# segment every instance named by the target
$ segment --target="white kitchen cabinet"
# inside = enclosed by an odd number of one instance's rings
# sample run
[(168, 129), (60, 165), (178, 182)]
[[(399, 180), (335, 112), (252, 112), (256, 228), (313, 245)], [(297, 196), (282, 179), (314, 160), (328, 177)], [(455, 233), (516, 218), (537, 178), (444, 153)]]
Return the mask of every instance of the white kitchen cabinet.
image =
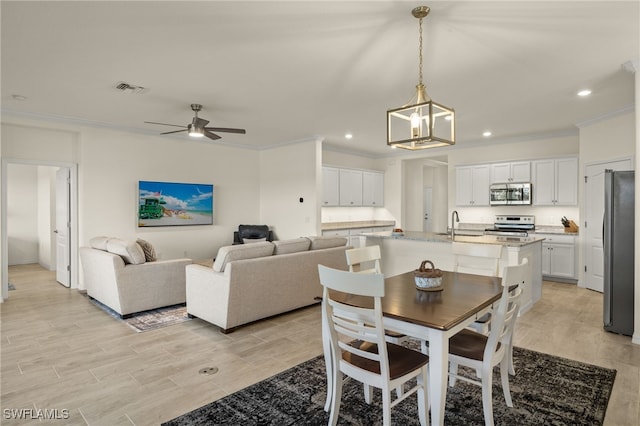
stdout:
[(577, 280), (576, 254), (575, 243), (575, 237), (567, 235), (557, 235), (543, 234), (545, 239), (542, 243), (542, 272), (543, 276), (553, 279), (554, 278), (573, 280)]
[(577, 205), (578, 201), (578, 161), (576, 157), (569, 157), (567, 158), (558, 158), (532, 161), (533, 205)]
[(381, 207), (384, 205), (384, 173), (369, 171), (362, 171), (362, 206)]
[(322, 207), (335, 206), (339, 206), (339, 169), (331, 167), (322, 167)]
[(362, 195), (363, 173), (361, 170), (339, 169), (339, 206), (362, 206)]
[(456, 166), (456, 206), (489, 206), (490, 167), (489, 163), (484, 165), (464, 166)]
[(531, 182), (531, 161), (519, 161), (517, 162), (513, 162), (497, 163), (491, 164), (491, 183), (520, 182)]

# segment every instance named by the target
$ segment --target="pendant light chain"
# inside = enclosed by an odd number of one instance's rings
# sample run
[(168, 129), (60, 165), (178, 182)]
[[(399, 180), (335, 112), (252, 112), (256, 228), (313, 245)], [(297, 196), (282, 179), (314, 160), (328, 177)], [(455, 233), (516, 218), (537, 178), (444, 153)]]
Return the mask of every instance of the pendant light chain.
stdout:
[(422, 85), (423, 79), (423, 32), (422, 27), (423, 17), (419, 18), (419, 84)]

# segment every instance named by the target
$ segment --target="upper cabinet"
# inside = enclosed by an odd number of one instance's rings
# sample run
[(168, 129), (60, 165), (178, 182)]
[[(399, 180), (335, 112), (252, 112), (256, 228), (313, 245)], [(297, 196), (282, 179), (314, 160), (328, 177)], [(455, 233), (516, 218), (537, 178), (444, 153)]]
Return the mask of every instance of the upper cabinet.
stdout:
[(322, 196), (322, 207), (339, 206), (347, 207), (358, 206), (381, 207), (384, 205), (384, 173), (382, 172), (351, 169), (345, 169), (326, 166), (322, 168), (323, 181)]
[(533, 205), (578, 205), (578, 159), (575, 157), (567, 157), (532, 161)]
[(379, 207), (384, 205), (384, 174), (380, 172), (366, 171), (362, 171), (362, 205), (364, 206)]
[(331, 167), (322, 167), (322, 174), (323, 178), (322, 183), (322, 206), (339, 206), (339, 169)]
[(519, 161), (517, 162), (513, 162), (497, 163), (491, 164), (491, 183), (520, 182), (531, 182), (531, 161)]
[(485, 165), (463, 166), (456, 167), (456, 206), (489, 206), (490, 164)]
[(362, 171), (358, 170), (343, 169), (339, 169), (339, 189), (340, 206), (362, 206), (362, 190), (363, 176)]

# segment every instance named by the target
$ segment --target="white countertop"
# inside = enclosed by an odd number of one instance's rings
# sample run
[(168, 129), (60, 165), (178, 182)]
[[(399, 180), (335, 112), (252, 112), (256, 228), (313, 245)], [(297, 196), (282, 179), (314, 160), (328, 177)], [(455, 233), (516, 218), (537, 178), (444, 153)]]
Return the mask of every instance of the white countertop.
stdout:
[[(539, 235), (532, 235), (525, 237), (497, 236), (493, 235), (480, 235), (476, 236), (456, 235), (453, 241), (460, 242), (487, 244), (500, 244), (506, 246), (519, 247), (535, 243), (544, 240), (544, 237)], [(417, 241), (434, 242), (451, 243), (450, 235), (442, 233), (420, 232), (407, 231), (400, 234), (396, 234), (388, 231), (386, 232), (362, 233), (368, 238), (382, 238), (404, 240)]]

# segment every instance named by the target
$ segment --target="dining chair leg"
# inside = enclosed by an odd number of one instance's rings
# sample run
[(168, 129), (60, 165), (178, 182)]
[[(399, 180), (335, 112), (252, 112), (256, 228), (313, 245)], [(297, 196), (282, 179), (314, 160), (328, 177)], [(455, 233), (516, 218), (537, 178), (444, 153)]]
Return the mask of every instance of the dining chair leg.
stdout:
[(513, 407), (512, 398), (510, 392), (509, 379), (509, 375), (508, 371), (509, 367), (509, 361), (507, 357), (504, 357), (500, 364), (501, 381), (504, 395), (506, 404), (509, 407)]
[(371, 404), (373, 396), (373, 388), (369, 385), (365, 384), (363, 385), (364, 397), (365, 401), (367, 404)]
[(418, 392), (418, 405), (419, 419), (421, 426), (427, 426), (429, 423), (429, 410), (428, 387), (428, 372), (426, 368), (425, 368), (422, 374), (417, 377), (418, 384), (420, 385)]
[(383, 414), (383, 426), (391, 426), (391, 394), (389, 389), (382, 389)]
[(457, 379), (456, 377), (458, 373), (458, 365), (455, 361), (450, 361), (449, 366), (449, 386), (452, 387), (456, 385)]
[(486, 426), (493, 426), (494, 424), (493, 416), (492, 399), (492, 369), (485, 369), (482, 373), (487, 377), (482, 380), (482, 392), (483, 408), (485, 423)]
[(338, 421), (342, 395), (343, 374), (337, 370), (333, 376), (333, 385), (331, 399), (331, 408), (330, 412), (329, 425), (336, 426)]
[(516, 375), (513, 360), (513, 334), (510, 338), (509, 343), (507, 348), (507, 352), (506, 357), (508, 360), (509, 367), (508, 367), (510, 376), (511, 375)]

